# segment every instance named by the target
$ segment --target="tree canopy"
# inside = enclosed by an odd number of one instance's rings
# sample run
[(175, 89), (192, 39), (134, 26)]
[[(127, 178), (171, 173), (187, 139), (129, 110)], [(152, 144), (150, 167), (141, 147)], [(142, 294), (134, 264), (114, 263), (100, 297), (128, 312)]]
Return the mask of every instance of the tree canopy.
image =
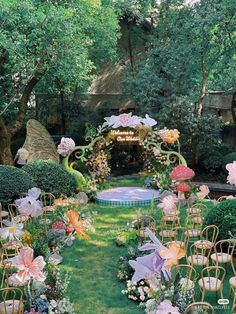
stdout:
[(0, 137), (2, 145), (0, 149), (5, 156), (0, 157), (0, 163), (3, 159), (11, 161), (9, 143), (10, 139), (22, 126), (30, 97), (35, 87), (45, 89), (57, 87), (55, 83), (59, 82), (63, 89), (68, 91), (76, 87), (82, 89), (86, 88), (96, 66), (105, 60), (113, 60), (116, 56), (117, 39), (119, 35), (119, 28), (118, 19), (111, 1), (87, 0), (56, 1), (52, 0), (24, 0), (20, 1), (12, 0), (0, 0), (0, 81), (2, 88), (0, 94)]
[[(145, 106), (145, 111), (148, 106), (152, 110), (158, 111), (163, 103), (176, 96), (187, 95), (194, 101), (198, 100), (198, 110), (200, 114), (202, 110), (202, 101), (208, 88), (212, 88), (216, 89), (220, 88), (229, 89), (235, 87), (236, 69), (235, 61), (236, 31), (236, 0), (203, 0), (191, 6), (185, 5), (186, 1), (168, 0), (163, 0), (159, 6), (158, 11), (155, 30), (149, 41), (147, 53), (140, 64), (136, 74), (132, 74), (125, 83), (127, 93), (131, 93), (134, 99), (138, 102), (140, 110)], [(223, 79), (226, 74), (227, 79)]]

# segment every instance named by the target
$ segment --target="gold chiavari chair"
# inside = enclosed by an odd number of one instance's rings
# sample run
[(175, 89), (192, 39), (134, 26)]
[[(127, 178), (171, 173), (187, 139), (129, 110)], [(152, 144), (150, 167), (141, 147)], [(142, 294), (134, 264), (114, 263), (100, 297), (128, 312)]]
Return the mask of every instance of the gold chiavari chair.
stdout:
[(205, 249), (207, 248), (202, 247), (198, 249), (193, 243), (190, 247), (189, 252), (190, 254), (187, 258), (187, 263), (192, 266), (199, 266), (203, 267), (208, 266), (209, 262), (209, 260), (210, 250)]
[(201, 272), (201, 278), (198, 282), (201, 292), (201, 301), (204, 301), (205, 296), (207, 291), (217, 293), (219, 290), (221, 299), (223, 299), (223, 284), (224, 278), (226, 273), (224, 268), (219, 266), (211, 266), (204, 268)]
[(200, 240), (194, 242), (195, 247), (200, 249), (203, 247), (206, 249), (210, 250), (214, 248), (216, 241), (218, 237), (219, 232), (219, 228), (215, 225), (209, 225), (203, 229), (200, 235)]
[(2, 303), (1, 301), (0, 305), (0, 314), (23, 314), (24, 310), (23, 297), (23, 293), (20, 288), (6, 287), (8, 288), (4, 288), (0, 289), (0, 295)]
[(227, 265), (229, 262), (232, 266), (232, 270), (234, 268), (233, 265), (233, 256), (235, 248), (236, 242), (235, 244), (235, 240), (231, 239), (225, 239), (227, 240), (222, 240), (217, 242), (214, 247), (214, 251), (215, 251), (210, 257), (213, 263), (214, 264), (218, 266), (221, 264)]
[(191, 304), (185, 309), (184, 314), (197, 314), (202, 313), (211, 314), (215, 314), (215, 312), (214, 307), (210, 304), (206, 302), (195, 302)]
[(180, 281), (182, 286), (189, 290), (192, 289), (193, 295), (192, 294), (192, 298), (193, 302), (195, 300), (194, 291), (195, 284), (197, 277), (197, 273), (195, 269), (190, 265), (186, 264), (177, 264), (176, 267), (179, 272), (181, 276), (181, 277)]

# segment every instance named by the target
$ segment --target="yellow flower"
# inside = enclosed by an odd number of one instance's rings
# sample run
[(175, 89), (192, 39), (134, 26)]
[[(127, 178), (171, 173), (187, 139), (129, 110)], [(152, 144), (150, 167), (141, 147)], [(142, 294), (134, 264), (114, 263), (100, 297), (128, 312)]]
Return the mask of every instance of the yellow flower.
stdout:
[(176, 129), (168, 130), (170, 129), (164, 129), (159, 131), (159, 135), (163, 142), (165, 142), (169, 144), (171, 144), (178, 140), (179, 138), (179, 134), (180, 134), (178, 130)]
[(22, 236), (22, 241), (25, 246), (31, 246), (32, 242), (32, 236), (30, 232), (27, 231), (26, 230)]

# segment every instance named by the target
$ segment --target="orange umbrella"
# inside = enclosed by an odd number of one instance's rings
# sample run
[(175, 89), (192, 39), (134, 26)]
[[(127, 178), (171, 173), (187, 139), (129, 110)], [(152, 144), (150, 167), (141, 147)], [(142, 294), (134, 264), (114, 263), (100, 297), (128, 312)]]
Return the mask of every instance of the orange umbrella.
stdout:
[(162, 258), (166, 260), (164, 266), (167, 270), (171, 270), (171, 267), (178, 264), (178, 260), (184, 257), (186, 252), (185, 251), (178, 243), (170, 243), (167, 248), (160, 251), (159, 254)]
[(72, 225), (76, 232), (79, 240), (84, 236), (85, 239), (88, 240), (91, 238), (87, 235), (86, 229), (83, 224), (82, 220), (80, 220), (79, 215), (79, 213), (75, 211), (71, 210), (70, 209), (67, 213), (67, 218), (68, 218), (71, 225)]

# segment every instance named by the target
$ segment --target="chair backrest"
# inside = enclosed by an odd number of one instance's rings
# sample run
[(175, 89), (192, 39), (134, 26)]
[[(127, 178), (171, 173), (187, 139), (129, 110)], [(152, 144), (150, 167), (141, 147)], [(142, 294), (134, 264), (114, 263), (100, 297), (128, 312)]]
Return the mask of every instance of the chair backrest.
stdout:
[(197, 278), (197, 273), (195, 269), (190, 265), (186, 264), (177, 264), (176, 267), (177, 269), (180, 273), (182, 277), (182, 278), (186, 278), (189, 281), (191, 281), (195, 283), (195, 282)]
[(207, 240), (211, 242), (215, 245), (216, 241), (218, 237), (219, 232), (219, 228), (215, 225), (209, 225), (207, 226), (202, 230), (200, 238), (203, 240)]
[(223, 282), (225, 275), (226, 272), (224, 268), (220, 266), (209, 266), (202, 269), (201, 274), (201, 278), (203, 281), (203, 288), (205, 288), (205, 280), (204, 282), (203, 278), (209, 278), (209, 280), (208, 280), (210, 288), (211, 288), (211, 284), (213, 285), (212, 288), (213, 290), (215, 286), (217, 281), (212, 282), (210, 279), (213, 278), (220, 280), (222, 282)]
[[(221, 240), (217, 242), (216, 243), (214, 249), (215, 247), (215, 252), (220, 253), (225, 253), (231, 256), (232, 269), (233, 268), (234, 270), (233, 261), (233, 256), (236, 244), (235, 240), (233, 239), (228, 239), (224, 240)], [(216, 260), (218, 264), (218, 256), (216, 253)]]
[(200, 313), (215, 314), (215, 312), (214, 307), (210, 304), (206, 302), (195, 302), (191, 304), (185, 309), (184, 314), (196, 314)]
[(40, 201), (42, 202), (43, 206), (52, 206), (54, 203), (56, 198), (55, 197), (52, 193), (44, 192), (40, 195)]
[[(203, 246), (202, 246), (199, 248), (196, 247), (194, 243), (190, 246), (189, 251), (189, 252), (191, 259), (191, 263), (194, 264), (193, 261), (196, 261), (196, 257), (202, 258), (203, 257), (209, 259), (209, 258), (211, 251), (205, 247)], [(200, 263), (199, 265), (201, 265)]]
[(155, 231), (156, 229), (156, 221), (152, 216), (146, 215), (140, 215), (142, 216), (138, 217), (137, 221), (136, 221), (138, 229), (141, 230), (143, 230), (147, 228), (147, 227), (151, 230)]
[(181, 241), (179, 242), (183, 243), (183, 248), (187, 251), (188, 238), (186, 234), (186, 228), (181, 226), (178, 226), (173, 228), (174, 231), (177, 231), (177, 241)]
[(18, 210), (16, 205), (14, 204), (8, 204), (8, 209), (11, 219), (11, 221), (16, 214), (17, 214)]
[(0, 296), (1, 300), (0, 307), (0, 313), (3, 314), (10, 314), (8, 313), (15, 314), (23, 314), (24, 309), (23, 306), (23, 293), (21, 289), (13, 287), (6, 287), (8, 288), (4, 288), (0, 289)]
[(23, 192), (19, 194), (19, 198), (23, 198), (27, 196), (28, 194), (25, 192)]

